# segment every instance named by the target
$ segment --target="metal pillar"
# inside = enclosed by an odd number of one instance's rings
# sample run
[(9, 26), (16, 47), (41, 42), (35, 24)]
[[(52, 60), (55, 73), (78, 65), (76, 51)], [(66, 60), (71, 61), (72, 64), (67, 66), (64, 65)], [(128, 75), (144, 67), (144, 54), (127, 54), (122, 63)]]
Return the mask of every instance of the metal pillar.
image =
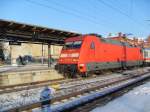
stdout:
[(12, 66), (12, 45), (10, 45), (10, 63)]
[(14, 53), (16, 49), (15, 49), (13, 45), (10, 45), (10, 53), (11, 65), (13, 66), (17, 66), (17, 62), (16, 61), (17, 58), (15, 54)]
[(41, 63), (44, 64), (44, 47), (42, 43), (42, 56)]
[(48, 67), (51, 67), (51, 44), (49, 42), (48, 47)]

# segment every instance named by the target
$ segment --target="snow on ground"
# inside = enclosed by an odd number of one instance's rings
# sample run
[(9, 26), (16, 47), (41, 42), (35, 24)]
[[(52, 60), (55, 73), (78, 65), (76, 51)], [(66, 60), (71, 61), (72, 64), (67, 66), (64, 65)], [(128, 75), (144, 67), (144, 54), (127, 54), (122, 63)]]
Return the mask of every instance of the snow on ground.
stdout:
[(24, 105), (30, 103), (36, 102), (39, 101), (40, 96), (40, 92), (41, 92), (43, 88), (35, 88), (37, 89), (26, 90), (18, 92), (8, 93), (1, 95), (0, 96), (0, 110), (1, 112), (1, 108), (3, 110), (18, 106)]
[[(40, 98), (40, 94), (41, 92), (44, 88), (45, 87), (41, 87), (33, 89), (32, 89), (20, 91), (19, 92), (15, 92), (2, 94), (0, 96), (0, 111), (6, 110), (7, 109), (16, 107), (31, 103), (38, 102)], [(73, 85), (78, 84), (76, 85), (81, 84), (81, 85), (88, 82), (88, 83), (90, 82), (94, 82), (100, 80), (104, 80), (109, 78), (110, 79), (115, 77), (119, 77), (123, 75), (120, 74), (113, 74), (115, 75), (110, 75), (106, 77), (107, 76), (102, 76), (98, 78), (89, 79), (85, 80), (72, 82), (66, 83), (60, 85), (60, 88), (66, 88), (70, 87), (69, 91), (68, 89), (57, 91), (56, 92), (52, 97), (57, 97), (61, 95), (65, 95), (68, 94), (72, 92), (72, 90), (71, 90)], [(74, 87), (72, 88), (76, 91), (82, 90), (80, 89), (84, 89), (88, 86), (83, 86), (79, 87), (74, 88)]]

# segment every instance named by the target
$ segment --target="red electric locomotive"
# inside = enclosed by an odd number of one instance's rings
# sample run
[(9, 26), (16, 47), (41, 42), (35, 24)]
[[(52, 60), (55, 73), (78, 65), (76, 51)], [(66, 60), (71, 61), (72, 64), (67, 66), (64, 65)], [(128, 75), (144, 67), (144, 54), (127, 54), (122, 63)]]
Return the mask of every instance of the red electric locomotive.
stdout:
[(65, 44), (61, 52), (61, 55), (60, 55), (58, 68), (60, 72), (66, 73), (70, 73), (71, 76), (73, 76), (77, 73), (79, 73), (82, 75), (86, 75), (90, 72), (98, 71), (101, 70), (105, 69), (124, 68), (134, 66), (138, 66), (143, 64), (143, 60), (142, 51), (140, 47), (138, 47), (132, 46), (127, 43), (120, 42), (115, 40), (105, 38), (101, 38), (103, 37), (96, 35), (92, 34), (90, 35), (84, 35), (82, 36), (69, 38), (65, 40)]

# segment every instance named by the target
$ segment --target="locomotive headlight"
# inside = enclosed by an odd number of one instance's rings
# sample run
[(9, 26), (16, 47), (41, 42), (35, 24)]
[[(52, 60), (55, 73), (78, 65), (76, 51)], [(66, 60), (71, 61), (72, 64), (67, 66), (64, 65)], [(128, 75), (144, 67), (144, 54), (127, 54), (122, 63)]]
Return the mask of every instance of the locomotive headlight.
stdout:
[(78, 65), (81, 67), (82, 67), (85, 65), (83, 64)]
[(77, 62), (79, 60), (77, 59), (73, 59), (74, 62)]

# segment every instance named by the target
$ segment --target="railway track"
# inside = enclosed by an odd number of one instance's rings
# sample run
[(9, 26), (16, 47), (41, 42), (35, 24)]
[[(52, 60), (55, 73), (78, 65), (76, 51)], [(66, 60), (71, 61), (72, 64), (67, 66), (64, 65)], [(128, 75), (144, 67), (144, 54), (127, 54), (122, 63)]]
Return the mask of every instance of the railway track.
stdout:
[[(6, 93), (15, 92), (19, 91), (32, 89), (40, 87), (42, 87), (50, 85), (64, 84), (67, 83), (67, 84), (69, 83), (73, 85), (74, 85), (74, 81), (76, 84), (76, 81), (80, 81), (87, 80), (91, 78), (97, 77), (95, 78), (97, 78), (99, 77), (94, 76), (95, 77), (90, 77), (89, 77), (85, 79), (81, 78), (73, 79), (66, 79), (64, 78), (52, 80), (40, 81), (28, 83), (18, 84), (12, 85), (8, 85), (0, 86), (0, 94), (2, 94)], [(105, 74), (105, 76), (106, 78), (109, 74), (110, 76), (110, 73), (107, 74), (103, 73), (100, 77), (99, 75), (100, 79), (102, 77), (103, 79), (104, 75), (103, 77), (102, 75)], [(78, 84), (80, 84), (79, 82)], [(73, 83), (70, 83), (71, 82)]]
[(13, 85), (0, 86), (0, 94), (8, 93), (12, 92), (16, 92), (19, 91), (32, 89), (40, 87), (42, 87), (50, 85), (61, 84), (65, 83), (80, 80), (78, 79), (65, 79), (64, 78), (60, 79), (52, 80), (40, 81), (28, 83), (19, 84)]
[[(12, 85), (0, 86), (0, 94), (15, 92), (19, 91), (28, 90), (41, 87), (47, 86), (58, 85), (58, 84), (61, 85), (70, 83), (70, 85), (78, 82), (79, 85), (82, 81), (83, 81), (87, 80), (91, 78), (104, 78), (104, 76), (98, 76), (100, 77), (93, 76), (95, 77), (89, 77), (85, 79), (81, 78), (73, 79), (66, 79), (64, 78), (52, 80), (40, 81), (35, 82), (27, 83)], [(106, 75), (107, 76), (110, 74)]]
[[(55, 96), (53, 97), (52, 102), (54, 104), (59, 101), (59, 102), (62, 101), (67, 101), (67, 99), (71, 99), (72, 97), (81, 96), (85, 94), (90, 93), (96, 91), (103, 90), (112, 86), (116, 85), (120, 83), (139, 76), (142, 74), (139, 74), (135, 75), (129, 75), (122, 77), (113, 78), (109, 79), (101, 80), (93, 82), (89, 82), (82, 84), (82, 88), (81, 85), (77, 84), (66, 88), (62, 88), (56, 92)], [(29, 104), (19, 107), (14, 108), (9, 110), (9, 112), (13, 112), (26, 110), (30, 110), (34, 108), (40, 107), (41, 106), (41, 102), (40, 101), (38, 102)], [(145, 73), (141, 73), (144, 74), (149, 73), (147, 72), (143, 72)], [(61, 93), (66, 93), (64, 94)]]
[[(39, 99), (40, 91), (43, 90), (43, 87), (39, 88), (37, 88), (25, 90), (24, 89), (20, 91), (14, 91), (14, 89), (12, 93), (0, 94), (0, 108), (4, 108), (8, 109), (7, 108), (19, 106), (29, 104), (27, 103), (31, 103), (39, 101)], [(76, 87), (76, 89), (78, 88), (83, 89), (79, 86), (89, 84), (89, 82), (93, 84), (94, 82), (98, 82), (98, 80), (100, 81), (108, 79), (112, 79), (113, 77), (117, 77), (121, 76), (117, 74), (116, 76), (114, 75), (115, 76), (110, 75), (102, 76), (92, 78), (80, 79), (76, 79), (70, 80), (69, 78), (69, 82), (62, 83), (60, 89), (57, 90), (55, 95), (53, 96), (56, 97), (70, 93), (72, 90), (72, 93), (75, 89), (72, 89)]]

